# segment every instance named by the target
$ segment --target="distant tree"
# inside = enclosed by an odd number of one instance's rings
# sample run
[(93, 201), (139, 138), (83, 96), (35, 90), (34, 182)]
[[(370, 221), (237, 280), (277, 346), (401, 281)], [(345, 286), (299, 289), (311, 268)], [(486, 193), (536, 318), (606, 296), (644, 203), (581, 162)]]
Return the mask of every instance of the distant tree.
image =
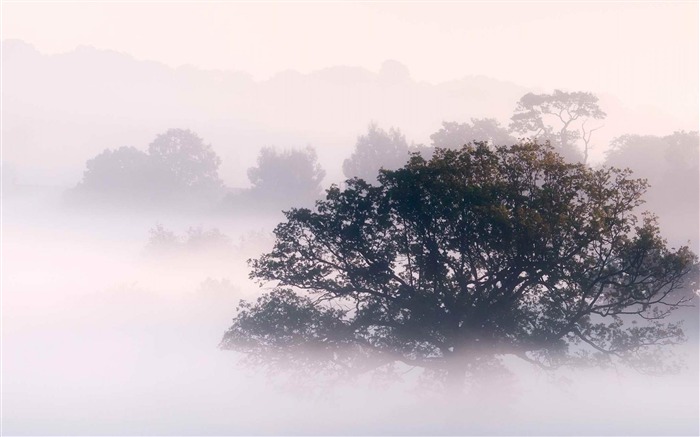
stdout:
[(153, 175), (154, 167), (152, 162), (147, 154), (133, 147), (122, 147), (115, 150), (107, 149), (95, 157), (87, 161), (83, 177), (77, 188), (81, 191), (87, 191), (111, 197), (130, 198), (150, 198), (155, 194), (151, 182)]
[(488, 118), (480, 119), (471, 118), (471, 123), (443, 122), (441, 129), (430, 136), (433, 147), (440, 148), (459, 149), (465, 144), (477, 142), (486, 142), (492, 145), (509, 145), (514, 144), (518, 141), (511, 136), (508, 130), (500, 125), (497, 120)]
[(191, 227), (186, 231), (187, 237), (184, 243), (184, 249), (189, 252), (206, 251), (215, 251), (224, 252), (233, 250), (232, 240), (217, 228), (208, 229), (204, 229), (201, 227)]
[(639, 135), (630, 134), (623, 135), (612, 140), (609, 148), (606, 152), (605, 165), (612, 165), (624, 168), (631, 168), (637, 176), (645, 178), (652, 182), (659, 181), (661, 175), (664, 171), (665, 154), (668, 149), (668, 144), (663, 137), (651, 135)]
[(162, 224), (157, 223), (155, 227), (149, 230), (149, 239), (146, 248), (147, 253), (158, 255), (169, 254), (173, 254), (179, 251), (181, 247), (181, 243), (180, 240), (175, 233), (167, 229)]
[(265, 147), (260, 151), (256, 166), (248, 169), (248, 177), (252, 185), (250, 189), (228, 196), (227, 203), (254, 210), (267, 209), (273, 208), (278, 211), (296, 204), (310, 205), (322, 195), (321, 182), (325, 176), (325, 172), (318, 162), (315, 150), (310, 146), (303, 149), (291, 149), (280, 152), (270, 147)]
[(397, 129), (392, 128), (387, 132), (373, 123), (369, 125), (367, 134), (359, 136), (352, 155), (343, 162), (343, 173), (347, 178), (358, 177), (371, 183), (375, 182), (379, 169), (398, 169), (408, 161), (410, 153), (409, 146), (404, 135)]
[[(591, 120), (603, 120), (607, 114), (601, 110), (598, 104), (598, 99), (594, 94), (586, 92), (564, 92), (556, 89), (552, 94), (538, 94), (528, 93), (519, 100), (511, 120), (510, 128), (513, 132), (533, 138), (550, 141), (567, 160), (574, 162), (582, 161), (587, 164), (590, 150), (592, 146), (591, 140), (593, 132), (603, 126), (599, 125), (591, 125)], [(580, 146), (583, 150), (583, 154), (579, 151)]]
[(664, 137), (669, 146), (666, 152), (666, 160), (671, 168), (675, 170), (683, 169), (691, 171), (696, 171), (700, 165), (700, 140), (698, 131), (677, 131), (672, 134)]
[(667, 136), (639, 135), (625, 135), (615, 138), (611, 143), (605, 159), (606, 165), (613, 165), (623, 167), (630, 167), (638, 175), (647, 179), (655, 185), (662, 182), (668, 177), (672, 178), (679, 174), (686, 177), (685, 185), (694, 181), (700, 160), (700, 140), (697, 131), (686, 132), (679, 131)]
[(209, 277), (200, 284), (197, 291), (197, 295), (204, 298), (212, 299), (221, 308), (227, 307), (221, 303), (226, 304), (230, 301), (234, 301), (236, 295), (240, 295), (240, 291), (238, 289), (230, 280), (224, 278), (217, 280)]
[(220, 231), (218, 228), (206, 229), (199, 227), (191, 227), (187, 229), (185, 236), (181, 237), (176, 234), (172, 231), (165, 228), (162, 224), (159, 223), (149, 231), (150, 236), (146, 248), (146, 253), (157, 255), (171, 255), (176, 254), (180, 255), (193, 254), (201, 252), (232, 252), (233, 246), (231, 239)]
[(647, 184), (631, 178), (629, 171), (607, 168), (597, 170), (566, 162), (549, 147), (531, 143), (492, 148), (482, 143), (457, 150), (438, 149), (429, 161), (415, 154), (402, 169), (381, 171), (375, 187), (360, 179), (350, 179), (345, 189), (332, 187), (314, 209), (291, 209), (275, 231), (277, 240), (272, 251), (252, 261), (251, 278), (276, 284), (276, 288), (253, 302), (243, 302), (220, 347), (242, 352), (257, 363), (271, 365), (283, 363), (304, 367), (314, 365), (337, 372), (359, 372), (396, 362), (423, 368), (445, 375), (450, 385), (460, 385), (467, 374), (482, 365), (490, 365), (506, 354), (546, 367), (570, 363), (621, 361), (650, 372), (664, 366), (658, 354), (667, 345), (683, 341), (684, 333), (678, 323), (664, 323), (664, 317), (687, 301), (674, 293), (689, 280), (687, 274), (698, 259), (686, 246), (673, 251), (665, 246), (653, 217), (633, 215)]
[(624, 135), (613, 140), (605, 161), (606, 165), (631, 168), (637, 176), (647, 179), (651, 186), (648, 193), (645, 207), (657, 214), (666, 226), (667, 232), (677, 242), (684, 242), (689, 238), (698, 244), (698, 231), (700, 227), (700, 140), (697, 131), (689, 132), (680, 131), (667, 136), (637, 135)]
[(133, 147), (122, 147), (115, 150), (107, 149), (94, 158), (87, 161), (82, 180), (70, 194), (74, 196), (79, 195), (89, 195), (91, 200), (137, 204), (158, 205), (182, 201), (198, 203), (209, 201), (219, 196), (223, 185), (218, 175), (218, 167), (221, 161), (209, 145), (205, 145), (197, 135), (188, 130), (172, 129), (160, 135), (149, 145), (148, 154)]
[(223, 185), (218, 175), (218, 169), (221, 163), (221, 159), (213, 150), (211, 145), (205, 144), (199, 136), (190, 130), (178, 129), (171, 129), (160, 135), (148, 146), (148, 153), (161, 172), (164, 179), (169, 186), (188, 189), (195, 188), (205, 189), (218, 188)]

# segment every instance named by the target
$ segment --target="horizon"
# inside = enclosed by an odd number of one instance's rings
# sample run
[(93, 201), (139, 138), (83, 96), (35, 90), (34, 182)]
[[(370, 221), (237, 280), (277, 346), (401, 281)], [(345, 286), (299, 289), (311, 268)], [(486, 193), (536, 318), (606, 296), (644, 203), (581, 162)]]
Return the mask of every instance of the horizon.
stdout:
[[(245, 71), (257, 81), (263, 81), (290, 69), (305, 74), (332, 66), (354, 66), (376, 73), (384, 60), (395, 59), (406, 66), (415, 81), (437, 84), (469, 76), (483, 76), (531, 88), (581, 90), (614, 96), (630, 106), (652, 106), (681, 120), (698, 120), (698, 2), (632, 3), (544, 3), (516, 2), (491, 4), (477, 3), (310, 3), (84, 3), (4, 3), (2, 40), (19, 38), (46, 54), (66, 53), (81, 45), (128, 54), (137, 60), (155, 61), (173, 68), (190, 65), (202, 70)], [(512, 68), (522, 65), (542, 65), (546, 53), (557, 54), (545, 68)]]

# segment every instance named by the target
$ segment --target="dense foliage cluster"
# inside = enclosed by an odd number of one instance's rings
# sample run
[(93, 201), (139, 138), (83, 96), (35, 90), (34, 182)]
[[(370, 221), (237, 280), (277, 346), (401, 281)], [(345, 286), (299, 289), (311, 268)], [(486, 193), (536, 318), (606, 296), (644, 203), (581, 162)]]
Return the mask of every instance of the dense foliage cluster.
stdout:
[(200, 137), (191, 131), (180, 129), (171, 129), (157, 136), (149, 146), (147, 153), (132, 147), (122, 147), (115, 150), (107, 149), (94, 158), (87, 161), (82, 180), (73, 191), (73, 195), (82, 198), (128, 204), (161, 205), (171, 202), (196, 201), (204, 197), (216, 197), (224, 186), (217, 172), (222, 161), (209, 145), (204, 143)]

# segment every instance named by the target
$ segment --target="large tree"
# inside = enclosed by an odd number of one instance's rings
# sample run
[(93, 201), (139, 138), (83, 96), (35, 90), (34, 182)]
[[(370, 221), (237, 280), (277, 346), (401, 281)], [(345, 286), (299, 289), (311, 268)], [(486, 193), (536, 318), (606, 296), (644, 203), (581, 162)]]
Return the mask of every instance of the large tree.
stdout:
[(609, 168), (594, 170), (580, 164), (568, 164), (548, 146), (527, 142), (510, 147), (466, 146), (458, 150), (438, 149), (429, 161), (415, 153), (402, 169), (380, 172), (377, 186), (356, 178), (348, 181), (346, 188), (332, 187), (314, 209), (291, 209), (275, 230), (276, 242), (272, 251), (251, 262), (251, 277), (265, 283), (272, 281), (276, 288), (253, 302), (242, 302), (229, 330), (225, 333), (220, 347), (244, 352), (251, 358), (267, 364), (290, 362), (302, 367), (321, 363), (333, 370), (365, 371), (369, 368), (397, 362), (437, 371), (457, 386), (473, 368), (511, 354), (544, 367), (589, 360), (621, 360), (642, 369), (652, 370), (659, 364), (655, 349), (684, 339), (680, 325), (663, 321), (670, 311), (686, 302), (673, 293), (683, 285), (696, 259), (688, 248), (668, 249), (652, 216), (634, 216), (647, 183), (631, 178), (628, 171)]
[(598, 99), (594, 94), (586, 92), (567, 92), (556, 90), (550, 94), (540, 94), (528, 93), (519, 100), (511, 120), (510, 128), (515, 133), (529, 136), (534, 139), (550, 141), (567, 160), (574, 162), (581, 161), (587, 163), (592, 145), (591, 139), (594, 131), (603, 126), (599, 122), (607, 116), (599, 106)]

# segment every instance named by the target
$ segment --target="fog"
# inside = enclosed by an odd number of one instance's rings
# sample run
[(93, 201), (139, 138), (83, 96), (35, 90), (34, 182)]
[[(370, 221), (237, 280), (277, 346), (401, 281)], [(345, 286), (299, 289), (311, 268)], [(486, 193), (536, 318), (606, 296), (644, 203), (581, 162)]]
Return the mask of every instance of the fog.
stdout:
[[(333, 385), (327, 380), (300, 382), (239, 365), (237, 354), (216, 348), (230, 322), (238, 299), (255, 297), (261, 290), (247, 278), (246, 258), (270, 249), (269, 227), (258, 221), (197, 222), (205, 227), (217, 225), (232, 238), (231, 252), (202, 251), (189, 254), (152, 254), (147, 249), (148, 233), (159, 217), (121, 217), (90, 216), (4, 199), (3, 233), (3, 432), (8, 435), (183, 434), (213, 435), (232, 434), (583, 434), (686, 435), (697, 431), (698, 398), (697, 349), (693, 343), (675, 352), (685, 357), (686, 369), (674, 376), (647, 376), (624, 368), (616, 370), (564, 370), (551, 374), (515, 360), (508, 363), (514, 374), (506, 383), (482, 382), (455, 400), (418, 381), (417, 371), (404, 375), (399, 383), (381, 384), (370, 378), (361, 378), (359, 383)], [(188, 221), (160, 218), (161, 222), (182, 233)]]
[[(431, 44), (443, 41), (448, 50), (447, 35), (485, 37), (509, 23), (522, 31), (524, 23), (580, 25), (594, 10), (538, 6), (520, 20), (513, 13), (474, 4), (459, 5), (459, 11), (487, 17), (483, 23), (463, 24), (445, 4), (434, 10), (427, 4), (347, 5), (350, 16), (386, 26), (384, 32), (370, 31), (379, 41), (368, 56), (356, 56), (363, 38), (293, 59), (278, 45), (282, 29), (267, 39), (243, 25), (235, 35), (251, 37), (245, 52), (214, 42), (227, 34), (221, 17), (208, 32), (200, 17), (214, 12), (263, 27), (267, 9), (193, 6), (192, 29), (201, 34), (190, 43), (205, 54), (186, 48), (190, 60), (177, 57), (175, 30), (164, 23), (162, 39), (151, 36), (140, 23), (163, 12), (181, 20), (186, 11), (164, 3), (111, 11), (136, 25), (133, 35), (118, 37), (98, 23), (111, 23), (109, 6), (89, 5), (81, 16), (68, 3), (6, 8), (3, 23), (16, 19), (2, 34), (2, 435), (696, 435), (700, 432), (699, 317), (697, 289), (683, 289), (693, 306), (674, 311), (672, 320), (683, 320), (687, 342), (665, 348), (680, 370), (650, 375), (625, 366), (541, 368), (509, 355), (502, 357), (504, 369), (467, 379), (463, 392), (446, 392), (443, 384), (420, 369), (398, 364), (395, 374), (367, 373), (351, 379), (291, 366), (281, 371), (250, 363), (243, 353), (219, 348), (241, 300), (253, 301), (276, 285), (251, 279), (249, 261), (273, 250), (275, 226), (286, 220), (282, 210), (312, 206), (333, 183), (346, 188), (345, 179), (360, 175), (376, 185), (377, 170), (401, 168), (412, 151), (429, 157), (438, 146), (455, 149), (468, 142), (485, 141), (491, 146), (536, 135), (512, 127), (530, 95), (554, 99), (559, 89), (604, 110), (602, 117), (588, 114), (561, 128), (550, 112), (540, 118), (549, 128), (541, 136), (569, 158), (595, 168), (607, 165), (627, 167), (650, 183), (642, 209), (655, 213), (669, 247), (689, 246), (696, 255), (700, 250), (700, 187), (697, 92), (697, 5), (656, 5), (662, 31), (653, 47), (676, 47), (670, 56), (691, 71), (671, 78), (658, 72), (634, 78), (635, 84), (654, 84), (641, 98), (633, 90), (602, 74), (588, 83), (568, 53), (554, 72), (543, 75), (504, 73), (476, 62), (438, 62), (434, 47), (389, 39), (392, 29), (402, 36), (417, 22)], [(636, 36), (653, 10), (644, 5), (599, 4), (619, 15), (630, 12), (628, 22), (601, 21), (596, 39), (616, 77), (642, 58), (649, 40), (633, 41), (625, 55), (601, 47), (607, 38), (620, 48), (624, 29)], [(524, 62), (510, 30), (477, 51)], [(324, 29), (336, 43), (343, 28), (330, 26), (342, 9), (300, 4), (294, 15), (310, 9), (328, 20)], [(31, 19), (53, 14), (65, 29), (39, 31)], [(576, 37), (568, 52), (596, 53)], [(674, 28), (673, 19), (691, 11), (695, 17)], [(320, 30), (306, 18), (309, 35), (321, 40)], [(267, 51), (265, 62), (247, 54)], [(237, 62), (215, 61), (235, 53)], [(535, 68), (546, 68), (547, 60), (539, 59)]]

